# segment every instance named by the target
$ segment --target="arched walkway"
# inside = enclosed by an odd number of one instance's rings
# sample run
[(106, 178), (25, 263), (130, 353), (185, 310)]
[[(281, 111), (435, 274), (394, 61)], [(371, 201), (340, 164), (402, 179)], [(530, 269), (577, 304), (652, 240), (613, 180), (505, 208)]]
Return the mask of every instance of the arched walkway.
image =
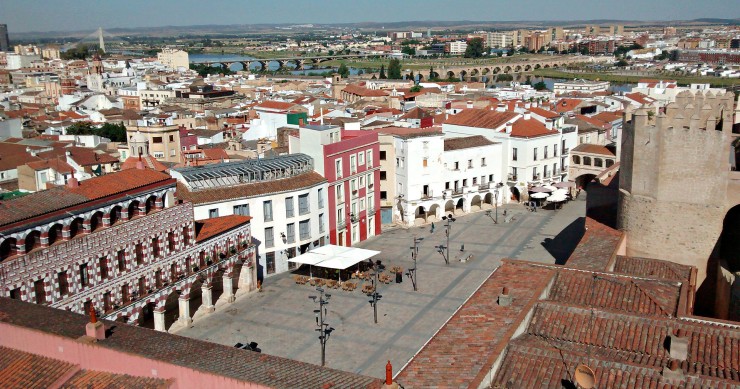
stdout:
[(17, 254), (17, 240), (14, 238), (6, 238), (0, 245), (0, 261), (11, 257)]
[(455, 206), (455, 209), (454, 214), (457, 215), (463, 215), (464, 213), (464, 198), (460, 198)]
[(81, 218), (75, 218), (70, 225), (70, 238), (74, 238), (75, 237), (83, 232), (83, 219)]
[(90, 221), (90, 231), (93, 232), (103, 227), (103, 213), (99, 211), (100, 212), (96, 212), (91, 216)]
[(481, 210), (482, 208), (482, 201), (480, 196), (479, 195), (475, 195), (472, 200), (471, 202), (471, 206), (470, 208), (471, 212)]
[(55, 224), (49, 229), (48, 234), (48, 244), (51, 245), (59, 241), (61, 241), (62, 237), (63, 237), (62, 232), (63, 227), (62, 224)]
[(483, 204), (483, 208), (489, 208), (493, 207), (493, 203), (494, 199), (493, 193), (488, 192), (484, 197)]
[(153, 302), (148, 302), (142, 309), (141, 313), (139, 317), (139, 326), (145, 328), (154, 329), (154, 311), (156, 304)]
[(416, 208), (415, 213), (415, 217), (414, 224), (419, 225), (426, 223), (427, 219), (427, 215), (426, 210), (423, 206), (420, 206)]
[(512, 200), (519, 202), (521, 201), (521, 194), (519, 190), (516, 186), (511, 186), (510, 189), (512, 196)]
[(129, 219), (131, 219), (137, 216), (139, 216), (138, 213), (140, 201), (136, 200), (130, 203), (128, 207), (128, 215)]
[(440, 206), (437, 204), (433, 204), (430, 208), (427, 216), (427, 220), (431, 222), (437, 221), (440, 219), (437, 215), (439, 211)]
[(165, 321), (165, 329), (169, 330), (172, 325), (175, 321), (179, 314), (179, 293), (174, 289), (167, 298), (164, 307), (165, 311), (164, 315)]
[(39, 231), (34, 230), (27, 234), (25, 238), (25, 252), (28, 253), (33, 250), (41, 247), (41, 239)]
[(122, 207), (120, 206), (116, 206), (111, 209), (110, 214), (110, 224), (113, 225), (121, 220)]
[(189, 300), (189, 313), (191, 318), (193, 317), (202, 304), (202, 290), (203, 282), (199, 276), (192, 285), (190, 289)]
[(452, 200), (448, 200), (445, 204), (445, 214), (450, 214), (454, 212), (454, 203)]
[(576, 183), (576, 187), (581, 189), (582, 190), (586, 190), (587, 188), (588, 183), (590, 183), (596, 176), (593, 174), (583, 174), (583, 175), (576, 177), (575, 181)]

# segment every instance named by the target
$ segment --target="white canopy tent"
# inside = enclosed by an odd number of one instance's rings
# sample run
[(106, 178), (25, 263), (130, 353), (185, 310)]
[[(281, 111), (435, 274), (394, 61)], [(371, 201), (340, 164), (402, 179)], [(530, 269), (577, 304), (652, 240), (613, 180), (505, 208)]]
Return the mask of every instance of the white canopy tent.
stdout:
[(381, 252), (353, 247), (348, 247), (332, 245), (326, 245), (314, 249), (287, 261), (302, 264), (308, 264), (311, 266), (318, 266), (327, 268), (343, 270), (358, 263), (373, 257)]

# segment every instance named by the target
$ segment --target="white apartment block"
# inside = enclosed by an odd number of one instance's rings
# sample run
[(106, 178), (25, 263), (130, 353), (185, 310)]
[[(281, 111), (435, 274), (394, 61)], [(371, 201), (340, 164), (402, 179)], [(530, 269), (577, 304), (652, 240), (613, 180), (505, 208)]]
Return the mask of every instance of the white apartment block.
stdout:
[(259, 278), (292, 270), (295, 265), (287, 260), (312, 249), (328, 243), (328, 220), (329, 204), (327, 198), (327, 182), (322, 176), (315, 172), (312, 159), (304, 154), (292, 154), (278, 157), (230, 162), (203, 166), (172, 169), (170, 174), (178, 180), (178, 197), (193, 203), (195, 219), (199, 220), (235, 214), (251, 216), (252, 235), (257, 249)]

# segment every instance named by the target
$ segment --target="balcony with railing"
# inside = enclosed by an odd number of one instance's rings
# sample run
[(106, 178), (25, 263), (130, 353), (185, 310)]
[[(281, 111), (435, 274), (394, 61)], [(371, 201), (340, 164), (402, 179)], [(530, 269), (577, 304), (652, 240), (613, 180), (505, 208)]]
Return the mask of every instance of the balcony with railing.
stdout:
[(507, 179), (510, 183), (511, 182), (517, 181), (518, 177), (518, 175), (517, 174), (509, 173), (507, 177)]
[(564, 156), (568, 154), (570, 149), (566, 147), (567, 148), (563, 148), (562, 151), (561, 156)]
[(421, 195), (421, 199), (425, 200), (432, 199), (433, 197), (432, 190), (428, 190), (426, 191), (422, 191)]
[(343, 230), (346, 228), (347, 224), (345, 219), (343, 219), (338, 221), (337, 222), (337, 230)]

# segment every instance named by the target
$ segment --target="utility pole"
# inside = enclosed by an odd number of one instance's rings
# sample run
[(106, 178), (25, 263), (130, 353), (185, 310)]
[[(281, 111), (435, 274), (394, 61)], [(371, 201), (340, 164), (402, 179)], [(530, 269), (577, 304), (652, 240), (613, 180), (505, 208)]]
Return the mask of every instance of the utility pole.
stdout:
[(315, 331), (319, 331), (319, 337), (321, 349), (321, 366), (325, 366), (325, 357), (326, 343), (330, 335), (334, 328), (329, 327), (329, 324), (324, 321), (328, 313), (325, 306), (328, 305), (331, 294), (325, 293), (324, 289), (320, 287), (315, 288), (321, 294), (318, 296), (312, 295), (308, 298), (319, 303), (319, 309), (314, 311), (317, 329)]

